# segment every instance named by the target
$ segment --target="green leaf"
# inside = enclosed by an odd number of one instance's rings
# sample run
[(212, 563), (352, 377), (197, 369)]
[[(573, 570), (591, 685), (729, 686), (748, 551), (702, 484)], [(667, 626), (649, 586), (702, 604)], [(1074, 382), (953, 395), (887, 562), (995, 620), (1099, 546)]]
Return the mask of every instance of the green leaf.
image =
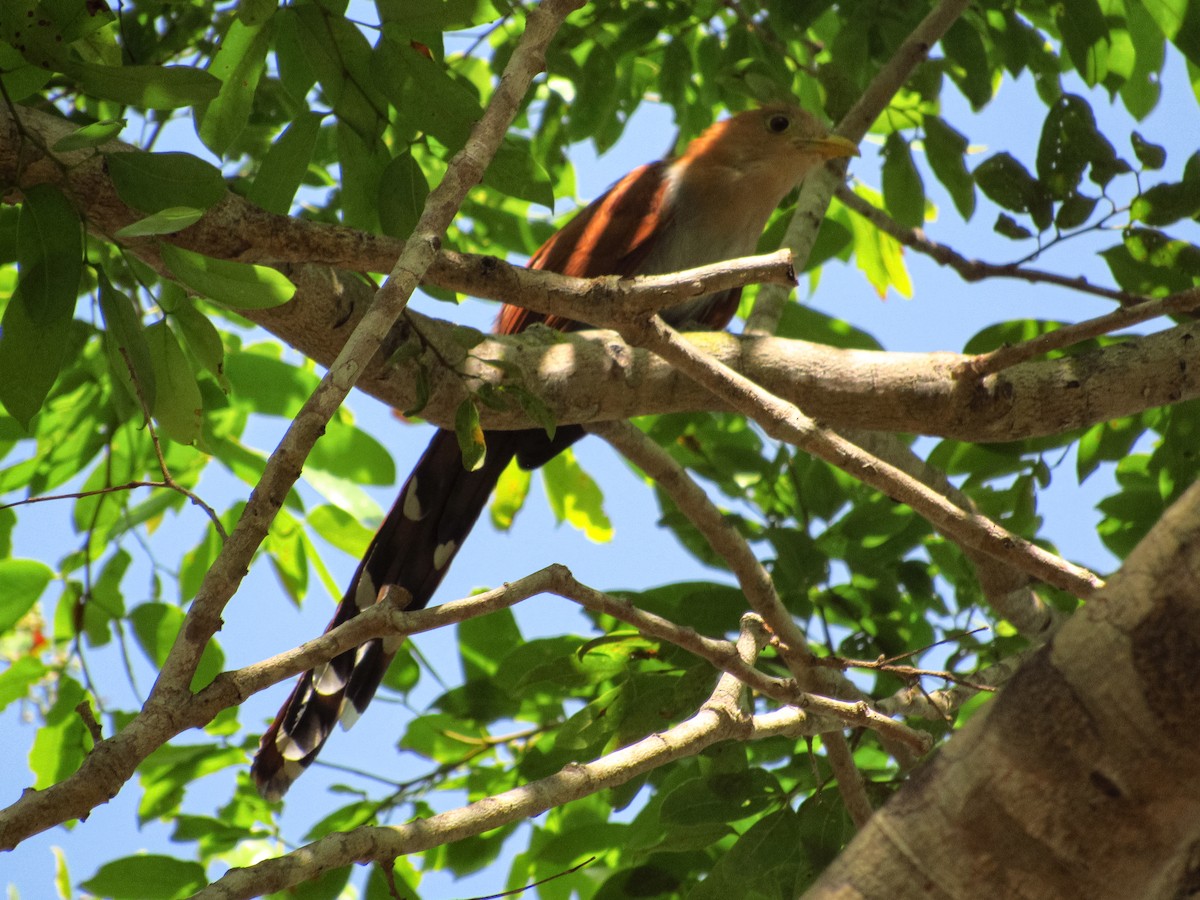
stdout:
[(372, 144), (379, 138), (386, 124), (387, 102), (371, 72), (372, 49), (363, 33), (348, 18), (331, 13), (316, 3), (294, 6), (299, 26), (296, 32), (307, 63), (321, 85), (325, 99), (333, 108), (339, 120), (354, 130), (365, 143)]
[(1080, 227), (1090, 219), (1099, 199), (1077, 193), (1073, 193), (1063, 201), (1055, 218), (1055, 224), (1059, 229), (1068, 230)]
[(490, 508), (490, 517), (493, 525), (499, 530), (506, 531), (512, 526), (516, 515), (524, 505), (531, 482), (531, 473), (520, 467), (514, 458), (501, 475), (493, 492)]
[(163, 260), (170, 270), (183, 284), (209, 299), (235, 309), (265, 309), (279, 306), (289, 301), (295, 293), (295, 285), (278, 271), (267, 267), (211, 258), (168, 244), (161, 244), (159, 249)]
[(17, 103), (41, 91), (54, 75), (53, 71), (38, 65), (28, 64), (22, 55), (7, 45), (0, 43), (0, 79), (11, 102)]
[(119, 66), (84, 63), (71, 63), (66, 67), (67, 73), (77, 78), (82, 92), (89, 95), (137, 107), (166, 110), (203, 104), (214, 99), (220, 90), (220, 82), (207, 73), (189, 66), (127, 65)]
[(142, 824), (155, 819), (171, 819), (177, 814), (187, 789), (202, 777), (246, 763), (245, 753), (237, 747), (223, 747), (217, 744), (189, 744), (180, 746), (164, 745), (154, 750), (138, 767), (138, 775), (143, 794), (138, 806), (138, 823)]
[(965, 165), (965, 156), (968, 146), (967, 139), (937, 116), (925, 116), (924, 121), (925, 136), (924, 143), (927, 157), (933, 172), (949, 193), (960, 215), (966, 220), (970, 220), (975, 208), (975, 183)]
[(156, 396), (156, 381), (153, 362), (141, 316), (131, 299), (113, 286), (103, 271), (99, 269), (99, 301), (106, 328), (104, 342), (110, 372), (115, 381), (123, 386), (131, 402), (139, 409), (144, 401), (146, 409), (153, 410)]
[(357, 518), (339, 507), (331, 504), (325, 504), (315, 508), (308, 513), (307, 522), (320, 537), (332, 545), (355, 557), (362, 556), (372, 536), (372, 531)]
[(677, 786), (664, 796), (660, 811), (660, 819), (664, 824), (683, 825), (711, 822), (731, 823), (763, 811), (766, 807), (778, 804), (782, 798), (781, 786), (774, 775), (762, 769), (746, 769), (738, 772), (691, 779)]
[(1194, 284), (1193, 266), (1176, 266), (1173, 261), (1195, 256), (1195, 249), (1181, 241), (1172, 241), (1160, 233), (1145, 229), (1130, 229), (1123, 243), (1100, 252), (1117, 282), (1124, 290), (1151, 297), (1160, 297), (1191, 288)]
[(296, 116), (267, 152), (247, 194), (249, 200), (264, 209), (281, 215), (287, 213), (308, 169), (324, 117), (317, 113), (306, 112)]
[(176, 233), (190, 227), (203, 217), (205, 211), (186, 207), (169, 207), (121, 228), (114, 233), (117, 238), (132, 238)]
[(28, 559), (2, 559), (0, 563), (0, 635), (8, 632), (34, 605), (53, 576), (53, 571), (39, 561)]
[(271, 37), (270, 17), (250, 24), (239, 17), (231, 22), (209, 67), (209, 72), (221, 81), (221, 85), (215, 100), (196, 108), (197, 134), (206, 146), (219, 156), (223, 156), (247, 125), (253, 106), (255, 91), (264, 68)]
[(156, 213), (174, 207), (182, 207), (205, 210), (221, 200), (226, 194), (226, 184), (219, 169), (191, 154), (179, 152), (151, 153), (139, 151), (122, 151), (105, 154), (108, 168), (115, 187), (122, 200), (130, 206), (148, 213)]
[(227, 393), (230, 389), (229, 382), (224, 373), (224, 345), (217, 329), (189, 298), (185, 298), (170, 311), (170, 320), (176, 327), (186, 347), (205, 370), (212, 374)]
[(421, 169), (409, 152), (405, 151), (394, 157), (384, 170), (379, 183), (379, 215), (381, 226), (385, 234), (402, 239), (409, 237), (416, 225), (429, 193), (429, 186)]
[(260, 344), (230, 353), (226, 359), (225, 370), (237, 394), (243, 396), (253, 403), (254, 411), (261, 414), (293, 418), (319, 383), (319, 379), (313, 372), (290, 364), (280, 359), (278, 347)]
[(56, 152), (63, 153), (98, 146), (116, 138), (128, 123), (126, 119), (105, 119), (79, 128), (55, 142), (52, 149)]
[(722, 855), (706, 879), (688, 893), (688, 900), (726, 900), (731, 896), (744, 900), (785, 900), (799, 895), (817, 873), (806, 858), (803, 846), (796, 838), (798, 823), (796, 814), (787, 807), (779, 811), (763, 817), (741, 836), (733, 846)]
[(579, 466), (572, 451), (568, 450), (555, 457), (542, 468), (543, 478), (549, 503), (558, 521), (564, 521), (583, 532), (588, 539), (601, 544), (612, 540), (613, 531), (611, 523), (603, 509), (603, 495), (595, 481)]
[(595, 136), (615, 118), (621, 98), (618, 77), (620, 62), (601, 44), (597, 42), (591, 46), (583, 65), (583, 69), (577, 81), (578, 94), (568, 108), (568, 134), (572, 141), (580, 141)]
[(1140, 4), (1152, 17), (1161, 30), (1163, 35), (1178, 48), (1193, 66), (1200, 67), (1200, 15), (1197, 15), (1195, 5), (1187, 0), (1150, 0)]
[(1018, 223), (1009, 215), (1001, 213), (994, 224), (993, 229), (996, 233), (1013, 240), (1022, 240), (1034, 237), (1033, 232)]
[(460, 723), (453, 717), (446, 714), (439, 713), (416, 717), (410, 722), (400, 743), (403, 748), (423, 755), (439, 763), (457, 759), (474, 747), (463, 740), (452, 736), (456, 733), (461, 733)]
[(483, 183), (513, 197), (541, 204), (552, 211), (554, 204), (553, 184), (547, 172), (533, 157), (531, 143), (526, 139), (507, 135), (484, 175)]
[(17, 223), (17, 258), (20, 280), (0, 322), (0, 400), (10, 415), (26, 428), (40, 409), (66, 359), (82, 262), (81, 224), (75, 212), (56, 187), (46, 184), (27, 189)]
[(1135, 59), (1133, 70), (1120, 89), (1120, 96), (1128, 111), (1140, 121), (1156, 107), (1162, 92), (1161, 73), (1165, 59), (1165, 42), (1160, 31), (1142, 3), (1132, 3), (1125, 6), (1128, 33), (1134, 47)]
[(199, 437), (203, 410), (203, 400), (193, 371), (174, 334), (165, 321), (150, 326), (144, 333), (154, 371), (155, 397), (151, 411), (163, 433), (172, 440), (189, 445)]
[(925, 212), (925, 193), (923, 183), (913, 161), (909, 144), (899, 133), (893, 132), (887, 138), (883, 152), (882, 183), (884, 200), (888, 211), (899, 224), (909, 228), (919, 228), (924, 224)]
[(378, 46), (372, 62), (372, 71), (404, 124), (413, 132), (420, 131), (430, 134), (451, 151), (457, 151), (467, 140), (472, 126), (483, 115), (478, 93), (463, 79), (448, 71), (444, 63), (429, 58), (412, 47), (409, 31), (385, 22), (384, 39)]
[(557, 423), (554, 413), (546, 403), (535, 394), (518, 385), (508, 388), (507, 395), (515, 398), (521, 407), (533, 422), (543, 429), (549, 439), (553, 440), (557, 431)]
[(466, 398), (457, 408), (455, 420), (455, 432), (462, 455), (464, 468), (474, 472), (483, 466), (486, 452), (485, 436), (480, 424), (479, 410), (472, 398)]
[(1070, 94), (1064, 94), (1056, 101), (1047, 114), (1038, 146), (1037, 169), (1041, 184), (1054, 200), (1061, 200), (1075, 192), (1088, 165), (1092, 166), (1091, 181), (1103, 185), (1120, 172), (1129, 170), (1129, 166), (1117, 157), (1113, 146), (1099, 130), (1090, 106), (1083, 98)]
[(324, 434), (315, 446), (306, 463), (306, 469), (310, 466), (359, 484), (392, 485), (396, 479), (395, 465), (390, 453), (379, 441), (361, 429), (335, 419), (330, 421)]
[[(129, 616), (137, 641), (153, 664), (160, 667), (166, 659), (184, 621), (184, 613), (178, 607), (162, 603), (146, 602), (134, 608)], [(192, 690), (198, 690), (212, 681), (221, 670), (224, 660), (223, 654), (215, 640), (211, 640), (205, 648), (191, 686)]]
[(469, 681), (475, 679), (494, 678), (501, 662), (512, 648), (524, 640), (511, 610), (500, 610), (487, 616), (469, 619), (457, 625), (459, 655), (465, 679)]
[(489, 0), (377, 0), (377, 7), (382, 21), (410, 33), (425, 31), (453, 31), (496, 20), (501, 15)]
[(809, 306), (796, 303), (785, 304), (777, 334), (781, 337), (804, 340), (845, 349), (882, 350), (882, 345), (869, 334), (842, 320), (831, 317)]
[[(854, 237), (855, 263), (881, 297), (885, 297), (889, 288), (893, 287), (903, 296), (910, 297), (912, 293), (912, 283), (903, 260), (902, 247), (896, 240), (868, 223), (859, 216), (852, 216), (850, 222)], [(879, 198), (862, 186), (857, 191), (874, 204)]]
[(380, 230), (379, 190), (383, 172), (390, 160), (388, 150), (381, 140), (367, 142), (349, 125), (339, 122), (335, 129), (341, 177), (341, 200), (344, 223), (363, 230), (374, 232)]
[(179, 860), (167, 856), (146, 854), (121, 858), (105, 864), (90, 878), (79, 886), (93, 894), (117, 900), (179, 900), (194, 893), (208, 883), (203, 866), (195, 862)]
[(59, 782), (75, 772), (92, 746), (91, 738), (77, 709), (80, 703), (86, 702), (86, 694), (82, 686), (71, 677), (64, 675), (57, 680), (57, 695), (53, 704), (45, 715), (45, 722), (38, 731), (29, 754), (29, 765), (36, 777), (34, 789), (42, 790)]
[(1130, 215), (1133, 219), (1152, 226), (1163, 226), (1190, 218), (1200, 213), (1200, 185), (1185, 182), (1159, 184), (1150, 188), (1137, 197), (1131, 205)]
[(1112, 34), (1098, 0), (1071, 0), (1070, 4), (1056, 7), (1055, 22), (1059, 27), (1067, 53), (1085, 83), (1091, 86), (1104, 80), (1108, 72), (1108, 64)]
[(994, 155), (979, 165), (974, 172), (976, 182), (986, 195), (1003, 208), (1017, 212), (1028, 213), (1040, 230), (1048, 227), (1052, 220), (1052, 205), (1050, 197), (1040, 183), (1033, 178), (1022, 164), (1006, 151)]
[(55, 871), (54, 884), (58, 897), (67, 900), (72, 896), (72, 883), (65, 854), (61, 847), (51, 847), (55, 860)]
[(957, 19), (941, 41), (947, 57), (955, 64), (949, 68), (950, 76), (971, 104), (973, 110), (979, 110), (990, 101), (993, 93), (993, 80), (986, 47), (978, 31), (965, 19)]
[(74, 309), (82, 267), (81, 222), (75, 209), (56, 186), (49, 184), (38, 184), (25, 191), (17, 226), (17, 260), (19, 272), (16, 301), (22, 305), (32, 324), (45, 327), (70, 318)]
[(0, 674), (0, 712), (14, 701), (28, 697), (30, 688), (45, 676), (48, 671), (45, 665), (35, 656), (30, 655), (17, 658)]
[(1165, 164), (1167, 155), (1164, 147), (1145, 140), (1139, 132), (1133, 131), (1131, 135), (1131, 142), (1136, 156), (1145, 169), (1160, 170)]

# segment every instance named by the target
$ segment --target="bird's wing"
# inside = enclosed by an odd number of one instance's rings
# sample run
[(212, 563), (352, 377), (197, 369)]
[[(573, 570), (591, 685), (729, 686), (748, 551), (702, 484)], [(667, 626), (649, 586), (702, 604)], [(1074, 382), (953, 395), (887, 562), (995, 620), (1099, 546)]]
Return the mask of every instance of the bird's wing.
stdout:
[[(606, 275), (631, 276), (640, 273), (642, 265), (669, 223), (669, 206), (666, 202), (668, 162), (660, 161), (636, 168), (589, 205), (538, 249), (528, 263), (528, 267), (584, 278)], [(500, 311), (494, 330), (501, 334), (514, 334), (539, 321), (559, 330), (572, 330), (580, 324), (560, 316), (547, 316), (507, 304)]]

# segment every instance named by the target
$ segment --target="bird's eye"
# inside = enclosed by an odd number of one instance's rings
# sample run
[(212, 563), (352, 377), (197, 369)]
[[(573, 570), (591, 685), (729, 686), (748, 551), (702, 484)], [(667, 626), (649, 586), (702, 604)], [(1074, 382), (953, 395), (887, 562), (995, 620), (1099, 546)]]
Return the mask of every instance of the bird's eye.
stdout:
[(770, 117), (767, 124), (770, 131), (776, 134), (781, 134), (788, 130), (791, 123), (788, 117), (782, 114), (778, 114)]

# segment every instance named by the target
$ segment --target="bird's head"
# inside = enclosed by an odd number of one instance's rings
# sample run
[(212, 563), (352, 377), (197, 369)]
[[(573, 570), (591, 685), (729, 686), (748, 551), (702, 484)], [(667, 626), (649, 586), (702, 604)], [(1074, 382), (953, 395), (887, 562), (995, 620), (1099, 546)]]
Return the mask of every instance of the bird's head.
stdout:
[(856, 156), (860, 154), (854, 143), (840, 136), (831, 134), (815, 116), (797, 107), (784, 104), (775, 104), (736, 115), (713, 125), (691, 142), (678, 162), (689, 171), (687, 177), (720, 179), (727, 184), (741, 182), (741, 187), (756, 187), (775, 195), (775, 204), (811, 171), (828, 159)]

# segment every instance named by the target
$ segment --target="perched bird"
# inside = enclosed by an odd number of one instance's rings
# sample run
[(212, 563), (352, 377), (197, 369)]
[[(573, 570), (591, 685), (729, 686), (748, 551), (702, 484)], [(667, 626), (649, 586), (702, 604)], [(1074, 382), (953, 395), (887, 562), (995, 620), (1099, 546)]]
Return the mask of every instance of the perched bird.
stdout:
[[(529, 267), (575, 276), (663, 274), (752, 254), (771, 213), (798, 182), (827, 159), (858, 155), (853, 142), (829, 134), (811, 114), (790, 106), (776, 105), (740, 114), (711, 126), (690, 143), (680, 157), (643, 165), (625, 176), (547, 241), (530, 260)], [(454, 432), (439, 430), (400, 492), (396, 502), (370, 544), (328, 628), (342, 624), (375, 603), (389, 584), (411, 593), (410, 610), (425, 607), (482, 510), (501, 473), (513, 458), (526, 470), (541, 466), (584, 434), (581, 426), (562, 426), (551, 440), (543, 429), (487, 432), (485, 461), (477, 471), (466, 471)], [(303, 674), (262, 738), (252, 769), (260, 793), (277, 800), (316, 757), (339, 717), (346, 728), (366, 709), (400, 643), (400, 638), (375, 639)], [(671, 324), (724, 329), (738, 306), (740, 288), (693, 298), (662, 313)], [(560, 330), (576, 330), (586, 324), (505, 305), (494, 328), (500, 334), (516, 334), (539, 320)]]

